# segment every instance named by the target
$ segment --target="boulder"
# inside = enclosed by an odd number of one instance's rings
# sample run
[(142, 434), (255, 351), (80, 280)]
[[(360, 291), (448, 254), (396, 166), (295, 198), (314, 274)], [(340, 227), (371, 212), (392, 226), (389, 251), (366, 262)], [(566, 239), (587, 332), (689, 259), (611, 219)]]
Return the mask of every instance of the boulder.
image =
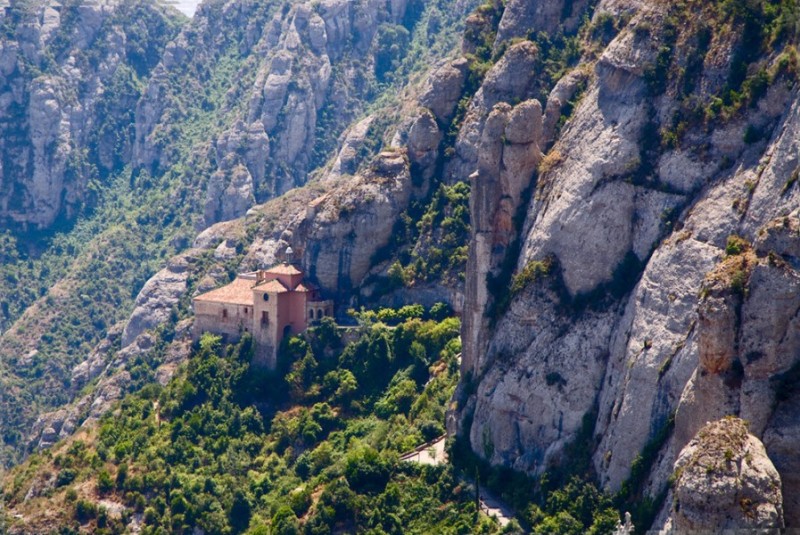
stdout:
[(706, 424), (681, 452), (675, 464), (676, 475), (672, 513), (673, 525), (677, 533), (700, 531), (718, 532), (734, 529), (766, 530), (758, 533), (778, 533), (784, 526), (781, 484), (780, 476), (767, 455), (764, 446), (759, 439), (749, 433), (745, 421), (730, 417)]

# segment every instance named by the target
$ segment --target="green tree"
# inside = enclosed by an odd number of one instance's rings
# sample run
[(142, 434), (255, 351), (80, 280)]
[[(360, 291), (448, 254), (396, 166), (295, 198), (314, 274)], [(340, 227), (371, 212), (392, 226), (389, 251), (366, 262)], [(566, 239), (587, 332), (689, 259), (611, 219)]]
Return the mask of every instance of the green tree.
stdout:
[(292, 508), (286, 505), (280, 507), (273, 517), (272, 520), (272, 535), (300, 535), (300, 528), (298, 520)]
[(111, 491), (114, 487), (114, 482), (111, 477), (107, 470), (103, 469), (99, 473), (97, 481), (97, 489), (101, 494), (105, 494)]
[(229, 516), (229, 522), (234, 533), (240, 533), (247, 529), (249, 525), (252, 513), (252, 505), (247, 495), (241, 489), (237, 489), (234, 493), (233, 500)]

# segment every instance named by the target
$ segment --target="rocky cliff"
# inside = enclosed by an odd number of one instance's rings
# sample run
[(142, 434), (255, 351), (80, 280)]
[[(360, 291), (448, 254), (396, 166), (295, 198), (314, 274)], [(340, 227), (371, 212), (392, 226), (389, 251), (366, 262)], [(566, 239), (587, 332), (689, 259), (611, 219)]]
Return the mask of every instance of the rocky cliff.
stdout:
[(81, 207), (94, 205), (104, 178), (130, 160), (133, 143), (133, 109), (142, 92), (142, 84), (156, 65), (166, 44), (177, 34), (181, 18), (177, 12), (151, 1), (123, 2), (111, 0), (89, 3), (68, 0), (64, 2), (37, 1), (33, 2), (13, 1), (0, 8), (0, 26), (3, 32), (0, 49), (0, 228), (39, 230), (50, 228), (57, 219), (72, 220)]
[[(511, 0), (477, 7), (456, 3), (449, 16), (464, 21), (460, 51), (442, 26), (449, 3), (320, 2), (281, 5), (242, 1), (206, 2), (192, 24), (170, 43), (136, 107), (131, 183), (137, 194), (161, 188), (168, 193), (147, 197), (170, 216), (140, 208), (136, 232), (167, 228), (158, 269), (105, 332), (89, 336), (94, 348), (65, 362), (72, 376), (59, 401), (73, 404), (41, 416), (26, 442), (43, 447), (97, 417), (122, 393), (152, 378), (163, 382), (185, 355), (190, 296), (228, 281), (233, 272), (277, 261), (288, 244), (298, 251), (305, 269), (343, 309), (365, 303), (448, 299), (462, 314), (462, 377), (447, 428), (488, 462), (538, 476), (569, 464), (578, 439), (590, 458), (591, 474), (624, 505), (650, 504), (648, 514), (635, 519), (659, 530), (800, 527), (797, 381), (800, 358), (800, 214), (797, 209), (800, 129), (796, 5), (737, 2), (675, 2), (622, 0), (534, 2)], [(52, 323), (57, 302), (42, 299), (22, 317), (0, 347), (14, 352), (21, 367), (37, 361), (42, 313)]]
[[(655, 527), (664, 525), (672, 501), (667, 482), (682, 449), (698, 435), (704, 424), (732, 414), (746, 419), (753, 441), (763, 440), (777, 471), (769, 471), (774, 486), (782, 478), (784, 506), (772, 510), (770, 526), (796, 526), (794, 456), (786, 450), (786, 434), (796, 426), (786, 419), (798, 357), (795, 292), (797, 272), (797, 146), (798, 111), (795, 36), (755, 28), (771, 19), (758, 8), (738, 4), (598, 2), (584, 31), (581, 57), (540, 102), (526, 103), (537, 94), (532, 81), (546, 77), (540, 39), (503, 46), (499, 30), (492, 47), (506, 50), (491, 68), (471, 104), (456, 145), (457, 159), (447, 171), (472, 180), (472, 235), (464, 312), (463, 382), (450, 429), (465, 436), (476, 453), (495, 463), (538, 474), (565, 462), (566, 446), (577, 438), (587, 415), (593, 423), (593, 466), (602, 484), (614, 493), (625, 484), (665, 505)], [(498, 28), (525, 28), (529, 37), (548, 30), (547, 17), (521, 14), (511, 3), (505, 10)], [(631, 482), (631, 466), (645, 462), (645, 480)], [(514, 132), (514, 118), (525, 113), (525, 138)], [(569, 32), (569, 20), (562, 16), (561, 29)], [(573, 103), (565, 117), (564, 102)]]
[[(27, 251), (21, 234), (7, 234), (8, 264), (3, 266), (0, 350), (4, 389), (0, 393), (0, 421), (9, 457), (34, 445), (44, 446), (106, 409), (115, 398), (157, 376), (163, 363), (168, 373), (186, 350), (175, 324), (188, 312), (192, 293), (225, 282), (234, 272), (272, 263), (290, 242), (301, 252), (312, 276), (334, 295), (343, 310), (351, 304), (350, 295), (371, 274), (374, 295), (382, 295), (391, 254), (385, 255), (398, 219), (414, 203), (424, 203), (439, 181), (433, 177), (442, 129), (418, 103), (426, 86), (422, 75), (428, 62), (442, 67), (458, 42), (459, 25), (471, 8), (469, 2), (448, 4), (441, 2), (384, 4), (356, 2), (292, 4), (232, 1), (206, 3), (177, 35), (162, 32), (164, 47), (150, 51), (147, 85), (136, 83), (142, 97), (114, 102), (133, 122), (124, 126), (124, 150), (113, 151), (114, 165), (131, 164), (111, 171), (106, 185), (99, 184), (97, 205), (92, 213), (79, 217), (75, 228), (45, 239)], [(447, 95), (428, 95), (440, 113), (453, 115), (466, 72), (462, 61)], [(433, 280), (418, 292), (429, 302), (457, 297), (457, 284), (441, 287)], [(314, 183), (266, 204), (265, 212), (253, 206), (313, 179)], [(143, 365), (149, 370), (143, 375), (129, 368)], [(42, 214), (28, 206), (26, 218)], [(102, 14), (112, 9), (104, 4), (97, 6)]]

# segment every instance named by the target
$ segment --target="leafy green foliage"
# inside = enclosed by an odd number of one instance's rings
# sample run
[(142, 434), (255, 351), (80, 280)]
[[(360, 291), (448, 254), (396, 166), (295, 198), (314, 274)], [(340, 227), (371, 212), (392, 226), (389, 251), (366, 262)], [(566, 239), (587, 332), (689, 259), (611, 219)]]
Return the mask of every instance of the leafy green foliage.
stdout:
[[(680, 105), (669, 122), (661, 130), (663, 148), (678, 147), (689, 127), (704, 127), (708, 130), (737, 116), (747, 107), (755, 107), (774, 83), (785, 82), (789, 87), (796, 81), (799, 73), (796, 46), (800, 29), (798, 23), (800, 12), (796, 2), (783, 0), (771, 2), (748, 0), (725, 0), (717, 2), (683, 2), (671, 4), (668, 15), (659, 31), (661, 41), (656, 60), (645, 70), (645, 80), (652, 96), (657, 96), (670, 89), (675, 92)], [(723, 85), (713, 90), (716, 94), (698, 90), (698, 86), (715, 34), (721, 35), (735, 43), (727, 77)], [(754, 143), (770, 133), (751, 126), (744, 133), (745, 142)], [(680, 27), (681, 40), (677, 39)]]
[(378, 27), (375, 39), (375, 75), (379, 81), (384, 81), (388, 74), (398, 69), (400, 65), (400, 61), (404, 55), (409, 43), (410, 33), (405, 27), (398, 25), (385, 23)]
[[(473, 454), (461, 440), (457, 440), (450, 451), (454, 464), (467, 473), (476, 473), (481, 484), (506, 501), (517, 513), (518, 517), (531, 533), (542, 534), (560, 533), (577, 535), (589, 533), (599, 535), (612, 533), (619, 521), (619, 514), (613, 504), (611, 497), (598, 490), (588, 473), (577, 475), (578, 470), (568, 462), (564, 464), (562, 469), (551, 469), (538, 480), (504, 467), (493, 467)], [(575, 455), (574, 450), (568, 455)], [(577, 443), (584, 439), (578, 438)]]
[(530, 284), (540, 278), (548, 275), (552, 267), (553, 258), (547, 258), (542, 261), (529, 261), (521, 271), (513, 276), (511, 286), (511, 293), (514, 295), (520, 292)]
[(464, 181), (451, 185), (441, 184), (427, 203), (413, 203), (411, 208), (401, 216), (396, 225), (389, 244), (373, 258), (373, 262), (379, 262), (384, 255), (394, 255), (397, 259), (390, 266), (386, 277), (378, 280), (380, 294), (402, 287), (408, 287), (438, 280), (453, 283), (462, 281), (464, 276), (470, 227), (469, 210), (470, 185)]
[[(377, 321), (358, 328), (354, 342), (344, 345), (337, 329), (327, 322), (309, 330), (304, 338), (291, 337), (282, 349), (283, 370), (269, 376), (249, 367), (254, 347), (249, 337), (234, 346), (223, 346), (217, 337), (204, 335), (189, 362), (165, 388), (155, 383), (122, 401), (117, 411), (102, 420), (95, 444), (76, 442), (55, 460), (63, 488), (73, 488), (93, 479), (99, 492), (143, 514), (143, 533), (184, 532), (197, 528), (212, 533), (274, 532), (285, 533), (328, 533), (335, 529), (356, 532), (368, 531), (461, 533), (452, 526), (471, 525), (475, 510), (468, 493), (462, 493), (452, 468), (416, 466), (399, 462), (398, 454), (443, 431), (444, 411), (458, 378), (459, 322), (454, 317), (438, 321), (420, 319), (424, 312), (413, 306), (404, 311), (405, 320), (392, 329)], [(74, 519), (81, 524), (99, 526), (101, 514), (94, 503), (76, 495)], [(488, 523), (486, 533), (500, 530)]]
[(727, 256), (733, 256), (741, 254), (750, 248), (750, 246), (747, 240), (737, 235), (730, 235), (727, 239), (726, 245), (725, 252)]

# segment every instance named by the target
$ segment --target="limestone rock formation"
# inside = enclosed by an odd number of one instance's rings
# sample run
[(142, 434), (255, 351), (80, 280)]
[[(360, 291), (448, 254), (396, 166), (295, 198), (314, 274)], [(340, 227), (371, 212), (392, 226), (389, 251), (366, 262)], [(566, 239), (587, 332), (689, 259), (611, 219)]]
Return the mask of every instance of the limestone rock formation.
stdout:
[[(800, 528), (800, 469), (797, 376), (800, 365), (800, 157), (800, 99), (789, 44), (764, 46), (747, 63), (735, 94), (729, 92), (743, 43), (740, 21), (704, 3), (645, 2), (634, 0), (485, 3), (466, 19), (461, 58), (437, 58), (432, 69), (396, 91), (399, 104), (360, 116), (376, 80), (376, 35), (406, 22), (406, 2), (321, 0), (269, 12), (260, 2), (206, 2), (191, 25), (168, 45), (136, 108), (136, 141), (124, 149), (141, 175), (163, 176), (180, 157), (172, 140), (185, 140), (196, 166), (181, 176), (197, 215), (194, 244), (143, 286), (130, 319), (73, 370), (73, 391), (96, 378), (93, 394), (40, 419), (31, 442), (48, 445), (109, 406), (130, 384), (126, 363), (158, 347), (159, 325), (167, 330), (183, 297), (228, 282), (231, 262), (241, 271), (271, 264), (291, 245), (310, 277), (344, 309), (373, 292), (390, 268), (385, 249), (412, 206), (429, 198), (431, 186), (470, 185), (470, 241), (462, 304), (456, 287), (452, 299), (462, 313), (462, 382), (454, 397), (447, 427), (486, 460), (535, 475), (569, 462), (570, 443), (585, 438), (600, 485), (610, 493), (635, 483), (637, 496), (663, 501), (652, 529)], [(29, 85), (38, 130), (27, 162), (57, 170), (69, 168), (71, 131), (63, 112), (70, 86), (55, 76), (41, 76)], [(215, 77), (230, 58), (219, 52), (235, 50), (249, 61), (228, 88), (208, 95), (216, 130), (201, 137), (182, 113), (180, 87)], [(431, 300), (452, 289), (428, 280), (383, 298)], [(185, 352), (187, 323), (182, 323), (157, 376), (164, 381)], [(59, 199), (42, 175), (31, 172), (40, 204), (50, 214)], [(0, 73), (12, 76), (20, 43), (0, 44)], [(47, 10), (33, 25), (45, 38), (57, 29), (57, 15)], [(553, 55), (552, 44), (563, 38), (580, 49), (567, 59)], [(628, 481), (634, 460), (648, 451), (641, 481)], [(30, 366), (37, 354), (34, 347), (19, 347), (20, 366)], [(28, 134), (8, 131), (4, 144)], [(107, 164), (114, 159), (101, 150), (96, 159)], [(703, 33), (706, 22), (726, 31)], [(676, 486), (669, 491), (668, 480), (678, 467)]]
[(420, 104), (429, 109), (442, 124), (446, 124), (451, 120), (457, 104), (460, 98), (467, 74), (468, 62), (464, 57), (454, 60), (434, 71), (426, 82), (426, 85), (420, 97)]
[(763, 435), (763, 440), (768, 456), (781, 476), (782, 488), (784, 517), (787, 526), (800, 526), (800, 459), (797, 454), (797, 445), (800, 438), (800, 421), (798, 417), (800, 406), (800, 398), (792, 387), (784, 386), (784, 391), (779, 393), (779, 404), (769, 421)]
[(573, 32), (577, 27), (584, 11), (589, 4), (587, 0), (576, 0), (544, 2), (530, 2), (522, 0), (512, 0), (507, 3), (498, 28), (498, 33), (495, 43), (501, 43), (527, 36), (532, 28), (552, 34), (560, 28)]
[(355, 124), (343, 133), (343, 140), (335, 161), (330, 172), (325, 174), (323, 180), (334, 180), (341, 177), (344, 174), (354, 174), (363, 159), (361, 152), (364, 147), (368, 132), (376, 117), (370, 115)]
[[(574, 440), (587, 415), (594, 420), (594, 465), (603, 486), (615, 492), (628, 477), (633, 459), (658, 437), (657, 451), (640, 490), (653, 498), (662, 493), (679, 452), (706, 423), (734, 413), (749, 421), (754, 440), (763, 439), (787, 488), (797, 488), (791, 471), (796, 460), (778, 426), (793, 436), (792, 390), (785, 390), (798, 357), (796, 282), (797, 271), (796, 174), (800, 120), (796, 84), (776, 82), (754, 106), (716, 125), (713, 134), (693, 125), (673, 148), (650, 137), (679, 106), (671, 90), (653, 89), (651, 75), (668, 11), (662, 5), (612, 1), (597, 4), (593, 17), (620, 17), (624, 26), (595, 50), (596, 57), (570, 70), (548, 91), (544, 111), (531, 112), (542, 122), (536, 144), (545, 155), (518, 158), (519, 168), (507, 164), (516, 137), (509, 118), (531, 97), (537, 82), (526, 77), (538, 51), (522, 41), (506, 48), (498, 36), (493, 50), (503, 53), (473, 98), (458, 137), (455, 156), (445, 169), (449, 179), (472, 175), (472, 235), (463, 320), (463, 383), (455, 396), (458, 408), (450, 414), (448, 429), (465, 437), (476, 453), (493, 462), (537, 474), (563, 461), (565, 446)], [(537, 4), (521, 5), (507, 4), (497, 36), (506, 28), (518, 37), (534, 35), (553, 23)], [(514, 223), (517, 203), (502, 172), (492, 173), (501, 160), (507, 177), (525, 181), (535, 171), (530, 199), (522, 199), (525, 221)], [(710, 61), (697, 75), (704, 99), (720, 91), (725, 79)], [(795, 503), (786, 492), (769, 498), (786, 512), (787, 527), (796, 522)], [(755, 144), (742, 141), (747, 124), (761, 125), (768, 136)], [(721, 60), (736, 44), (732, 39), (715, 41), (709, 56)], [(487, 281), (527, 281), (521, 290), (489, 289)], [(729, 236), (742, 236), (742, 251), (725, 251)], [(524, 31), (512, 32), (524, 9), (531, 9)], [(505, 257), (512, 242), (520, 242), (520, 255)], [(501, 71), (513, 62), (517, 76), (510, 80)], [(665, 521), (669, 498), (659, 518)], [(675, 54), (688, 53), (677, 44)]]
[(378, 249), (388, 243), (395, 221), (410, 199), (412, 186), (408, 159), (404, 151), (385, 151), (376, 158), (369, 171), (350, 182), (342, 185), (315, 201), (313, 210), (308, 212), (305, 219), (295, 229), (291, 243), (296, 252), (302, 256), (302, 263), (310, 277), (322, 286), (338, 295), (337, 306), (343, 306), (351, 290), (359, 284), (371, 266), (371, 258)]
[(136, 306), (122, 334), (121, 345), (124, 349), (147, 329), (155, 327), (168, 318), (173, 307), (186, 290), (186, 283), (189, 272), (188, 265), (193, 259), (193, 250), (172, 260), (169, 265), (149, 280), (138, 294), (136, 301)]
[[(41, 230), (51, 227), (57, 219), (72, 220), (80, 208), (95, 201), (89, 187), (90, 181), (101, 181), (110, 171), (118, 169), (129, 159), (132, 144), (129, 113), (139, 96), (138, 84), (156, 66), (144, 58), (156, 57), (177, 31), (176, 13), (149, 1), (123, 2), (116, 0), (104, 0), (84, 5), (52, 6), (50, 2), (18, 3), (0, 10), (0, 25), (5, 31), (0, 50), (0, 114), (5, 119), (0, 126), (0, 226), (20, 229)], [(131, 16), (145, 18), (160, 30), (143, 42), (125, 22)], [(92, 52), (92, 61), (87, 60), (87, 52)]]
[(675, 533), (698, 531), (720, 532), (732, 529), (747, 529), (756, 530), (760, 533), (779, 533), (779, 529), (784, 527), (780, 476), (767, 455), (763, 444), (754, 436), (748, 432), (745, 422), (737, 418), (724, 418), (704, 426), (697, 435), (681, 452), (676, 463), (675, 499), (672, 508), (672, 527)]
[[(399, 25), (405, 18), (405, 2), (393, 2), (390, 10), (374, 0), (305, 2), (272, 12), (260, 4), (230, 0), (201, 8), (188, 28), (171, 43), (137, 107), (133, 167), (161, 174), (179, 157), (169, 139), (179, 133), (187, 117), (176, 117), (175, 109), (185, 108), (183, 93), (175, 90), (176, 80), (196, 87), (199, 78), (212, 76), (219, 60), (218, 50), (237, 42), (242, 54), (251, 54), (250, 77), (234, 80), (221, 106), (232, 124), (209, 148), (203, 140), (196, 143), (197, 154), (208, 151), (211, 169), (207, 176), (200, 172), (201, 180), (207, 180), (202, 227), (243, 216), (250, 207), (305, 183), (311, 172), (323, 165), (341, 133), (363, 111), (363, 100), (373, 91), (376, 75), (376, 37), (382, 25)], [(334, 173), (324, 173), (329, 178), (354, 173), (370, 122), (366, 120), (351, 128), (344, 139)]]

